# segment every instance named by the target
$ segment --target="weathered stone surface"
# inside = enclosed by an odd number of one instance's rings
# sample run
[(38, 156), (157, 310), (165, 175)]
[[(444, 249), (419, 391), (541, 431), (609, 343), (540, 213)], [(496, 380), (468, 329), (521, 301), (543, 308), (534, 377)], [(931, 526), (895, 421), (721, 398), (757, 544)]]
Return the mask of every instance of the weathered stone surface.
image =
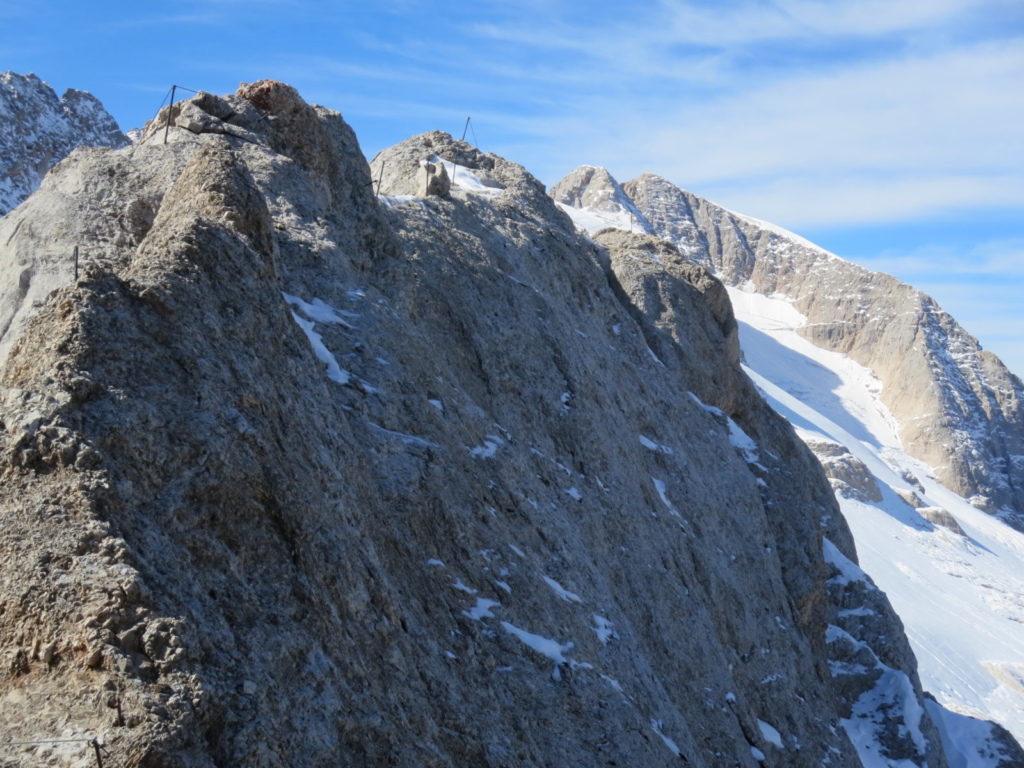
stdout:
[(494, 169), (508, 161), (492, 154), (480, 153), (465, 141), (457, 141), (444, 132), (434, 131), (413, 138), (381, 152), (369, 163), (378, 194), (396, 197), (411, 195), (418, 197), (436, 196), (443, 197), (448, 195), (453, 184), (448, 168), (457, 176), (461, 169), (468, 171), (486, 187), (498, 191), (506, 188)]
[[(828, 648), (830, 670), (840, 692), (840, 713), (843, 718), (852, 719), (861, 727), (864, 720), (871, 723), (883, 755), (896, 764), (903, 760), (922, 766), (946, 764), (940, 734), (929, 716), (923, 712), (924, 698), (914, 656), (899, 618), (892, 609), (886, 597), (862, 571), (840, 551), (827, 544), (829, 564), (826, 643)], [(926, 741), (924, 752), (914, 742), (913, 733), (919, 727)], [(920, 720), (908, 723), (906, 718), (919, 713)], [(872, 705), (865, 708), (864, 694)]]
[(956, 520), (948, 511), (940, 507), (924, 506), (917, 509), (918, 514), (933, 524), (941, 526), (961, 536), (966, 535)]
[(650, 234), (652, 230), (646, 219), (616, 180), (602, 167), (585, 165), (577, 168), (553, 186), (548, 194), (559, 204), (576, 209), (582, 209), (597, 216), (595, 226), (616, 226), (634, 231)]
[(420, 163), (420, 169), (417, 176), (417, 195), (421, 197), (433, 196), (444, 197), (450, 192), (451, 182), (442, 162), (430, 162), (425, 160)]
[(556, 202), (575, 208), (586, 208), (614, 213), (626, 208), (634, 210), (639, 215), (630, 199), (619, 184), (603, 167), (587, 166), (580, 166), (553, 186), (549, 193)]
[[(164, 110), (129, 151), (73, 153), (18, 212), (0, 222), (0, 433), (0, 508), (4, 569), (0, 573), (0, 733), (14, 742), (45, 734), (100, 738), (118, 766), (421, 766), (757, 765), (755, 749), (769, 766), (857, 766), (859, 760), (837, 723), (844, 703), (830, 675), (826, 630), (841, 607), (863, 607), (854, 594), (829, 595), (821, 533), (852, 559), (853, 544), (819, 464), (739, 371), (735, 321), (720, 281), (654, 238), (611, 232), (587, 241), (522, 167), (439, 134), (421, 135), (382, 154), (385, 196), (411, 194), (426, 150), (494, 183), (478, 194), (456, 184), (447, 197), (378, 201), (353, 133), (337, 114), (305, 104), (288, 85), (263, 80), (224, 98), (202, 96)], [(42, 242), (83, 247), (83, 270), (76, 281), (64, 256), (44, 253)], [(886, 665), (906, 665), (897, 626), (890, 647), (870, 650)], [(178, 116), (201, 113), (215, 129), (196, 133), (173, 126)], [(45, 766), (49, 757), (27, 747), (16, 757), (23, 766)], [(880, 623), (894, 620), (881, 593), (868, 597)], [(781, 731), (784, 748), (766, 743), (758, 719)], [(758, 456), (733, 444), (734, 426), (756, 442)], [(927, 756), (931, 768), (945, 765), (930, 736)]]
[(910, 506), (915, 509), (919, 509), (922, 507), (926, 506), (925, 502), (919, 497), (917, 493), (913, 491), (897, 488), (893, 491), (898, 495)]

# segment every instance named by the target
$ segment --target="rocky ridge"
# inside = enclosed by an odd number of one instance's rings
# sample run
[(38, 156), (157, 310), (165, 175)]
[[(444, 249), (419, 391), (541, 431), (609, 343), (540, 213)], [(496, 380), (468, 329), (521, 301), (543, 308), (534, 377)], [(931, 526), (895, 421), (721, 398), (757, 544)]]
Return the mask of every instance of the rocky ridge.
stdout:
[(51, 87), (33, 74), (21, 75), (8, 71), (0, 74), (0, 217), (15, 208), (37, 188), (50, 168), (78, 146), (123, 147), (129, 141), (97, 98), (84, 91), (69, 88), (59, 100)]
[(939, 481), (983, 510), (1000, 516), (1020, 530), (1024, 523), (1024, 384), (962, 328), (928, 296), (886, 274), (872, 272), (837, 257), (780, 228), (732, 212), (681, 189), (655, 174), (645, 174), (621, 186), (657, 235), (674, 243), (688, 258), (713, 270), (728, 285), (770, 296), (784, 295), (808, 321), (798, 332), (820, 347), (845, 354), (873, 371), (883, 384), (881, 398), (899, 422), (904, 446), (909, 453), (934, 468)]
[[(0, 585), (0, 729), (8, 741), (97, 738), (121, 766), (531, 765), (858, 766), (867, 747), (889, 760), (941, 768), (945, 763), (898, 617), (857, 567), (854, 545), (820, 466), (786, 422), (769, 408), (740, 369), (735, 321), (722, 283), (663, 239), (615, 231), (584, 239), (524, 168), (436, 132), (415, 137), (366, 163), (341, 115), (303, 102), (289, 86), (263, 80), (222, 98), (204, 94), (167, 108), (128, 150), (76, 150), (0, 228), (0, 509), (5, 567)], [(19, 765), (90, 764), (90, 754), (54, 744), (20, 747)], [(890, 696), (872, 710), (857, 709), (883, 678)], [(77, 276), (67, 256), (77, 244), (82, 262)], [(839, 724), (856, 723), (856, 749)]]

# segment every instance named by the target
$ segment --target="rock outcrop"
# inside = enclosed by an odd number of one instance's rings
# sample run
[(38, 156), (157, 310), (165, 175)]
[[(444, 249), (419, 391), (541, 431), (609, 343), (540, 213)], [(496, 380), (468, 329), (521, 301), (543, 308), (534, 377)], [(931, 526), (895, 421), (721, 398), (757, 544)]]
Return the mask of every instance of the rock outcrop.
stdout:
[(864, 463), (852, 455), (846, 446), (830, 441), (808, 437), (805, 441), (820, 461), (836, 493), (861, 501), (870, 502), (878, 502), (882, 500), (882, 493), (875, 478)]
[(0, 217), (15, 208), (36, 189), (49, 169), (78, 146), (123, 147), (129, 142), (114, 120), (95, 97), (84, 91), (68, 89), (59, 100), (51, 87), (33, 74), (25, 76), (8, 71), (0, 74)]
[[(857, 596), (834, 589), (836, 572), (867, 594), (850, 537), (820, 464), (740, 372), (735, 324), (723, 285), (654, 237), (610, 231), (588, 241), (521, 166), (436, 133), (410, 139), (367, 164), (341, 115), (305, 103), (286, 85), (263, 80), (222, 98), (204, 94), (163, 111), (130, 150), (76, 150), (0, 228), (0, 507), (5, 565), (0, 584), (0, 730), (8, 741), (95, 738), (123, 766), (533, 765), (856, 766), (861, 762), (842, 729), (857, 683), (838, 688), (832, 675), (840, 610), (855, 610)], [(857, 731), (884, 754), (934, 768), (945, 766), (896, 617), (877, 589), (869, 599), (891, 645), (867, 649), (899, 689)], [(19, 765), (48, 765), (58, 750), (86, 765), (90, 755), (66, 743), (19, 746)], [(424, 161), (446, 169), (447, 193), (416, 197)], [(873, 641), (855, 625), (843, 625), (853, 644)], [(81, 261), (77, 278), (67, 256), (77, 244)]]

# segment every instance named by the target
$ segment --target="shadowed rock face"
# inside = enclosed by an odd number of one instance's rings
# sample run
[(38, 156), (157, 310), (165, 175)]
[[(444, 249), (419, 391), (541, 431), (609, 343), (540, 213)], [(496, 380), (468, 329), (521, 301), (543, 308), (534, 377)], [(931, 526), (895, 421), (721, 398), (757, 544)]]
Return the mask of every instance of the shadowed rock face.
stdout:
[[(857, 766), (859, 759), (838, 724), (858, 683), (837, 688), (829, 671), (838, 611), (869, 603), (891, 644), (871, 651), (920, 698), (912, 658), (885, 598), (862, 579), (838, 594), (834, 565), (856, 557), (822, 469), (788, 426), (766, 406), (737, 367), (736, 326), (721, 282), (658, 239), (610, 231), (587, 241), (522, 167), (437, 133), (416, 137), (377, 156), (372, 177), (350, 129), (336, 113), (306, 104), (288, 85), (262, 80), (223, 98), (204, 94), (164, 110), (131, 151), (75, 151), (0, 228), (0, 510), (5, 564), (0, 585), (0, 730), (6, 739), (97, 737), (122, 766), (451, 766), (736, 765)], [(457, 164), (446, 194), (422, 198), (374, 197), (373, 178), (391, 195), (412, 195), (423, 162)], [(894, 753), (941, 768), (941, 747), (925, 716), (926, 750), (908, 750), (897, 714), (879, 714)], [(44, 766), (49, 757), (26, 746), (18, 764)], [(83, 260), (77, 281), (66, 256), (77, 243)], [(851, 624), (842, 630), (859, 643), (874, 637)], [(840, 555), (823, 556), (822, 533)], [(779, 730), (779, 748), (758, 721)]]
[(95, 97), (84, 91), (68, 89), (59, 100), (51, 87), (32, 74), (25, 76), (8, 71), (0, 74), (0, 217), (14, 208), (35, 190), (49, 169), (78, 146), (124, 147), (128, 141), (115, 122)]
[(809, 321), (799, 332), (818, 346), (845, 354), (871, 369), (883, 384), (881, 398), (899, 421), (906, 451), (934, 467), (942, 483), (986, 511), (997, 514), (1019, 529), (1024, 525), (1024, 385), (934, 302), (931, 298), (888, 275), (871, 272), (836, 257), (784, 230), (731, 212), (680, 189), (656, 175), (645, 174), (622, 186), (650, 223), (654, 233), (673, 242), (689, 259), (712, 268), (728, 285), (744, 286), (766, 295), (783, 294)]

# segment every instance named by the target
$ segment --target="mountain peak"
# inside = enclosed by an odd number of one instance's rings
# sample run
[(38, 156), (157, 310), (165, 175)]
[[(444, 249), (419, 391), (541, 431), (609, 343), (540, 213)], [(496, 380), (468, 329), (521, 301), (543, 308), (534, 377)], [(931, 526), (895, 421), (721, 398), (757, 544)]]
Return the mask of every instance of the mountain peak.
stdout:
[(125, 146), (128, 141), (113, 118), (98, 99), (86, 91), (67, 89), (60, 100), (50, 85), (33, 73), (26, 75), (6, 71), (0, 74), (0, 159), (0, 217), (17, 206), (37, 188), (50, 168), (70, 153), (75, 147), (83, 145), (115, 148)]
[[(827, 469), (872, 567), (866, 568), (892, 596), (911, 595), (914, 606), (924, 599), (920, 581), (886, 571), (889, 561), (910, 556), (915, 537), (877, 558), (886, 547), (871, 537), (891, 519), (921, 531), (935, 531), (934, 521), (948, 529), (971, 531), (972, 542), (991, 534), (995, 542), (976, 552), (995, 553), (1003, 540), (1019, 541), (1008, 526), (1024, 531), (1024, 416), (1022, 383), (927, 296), (887, 274), (873, 272), (841, 258), (781, 227), (726, 209), (647, 172), (621, 186), (650, 224), (654, 234), (674, 244), (686, 258), (713, 271), (729, 288), (748, 372), (796, 425), (815, 413), (817, 434), (808, 441)], [(934, 690), (948, 689), (949, 668), (974, 665), (978, 692), (949, 693), (945, 701), (996, 715), (1019, 736), (1024, 730), (1018, 685), (1001, 688), (973, 660), (975, 638), (965, 629), (954, 642), (920, 613), (909, 622)], [(977, 556), (971, 570), (993, 573), (985, 589), (1004, 591), (1004, 598), (982, 593), (979, 610), (992, 611), (986, 605), (1016, 604), (1017, 578), (1012, 565), (1004, 572), (998, 556)], [(899, 498), (902, 491), (926, 495), (920, 483), (931, 486), (929, 503), (938, 513), (912, 513)], [(1009, 653), (994, 639), (986, 653), (1013, 665), (1023, 661), (1019, 651)], [(940, 604), (952, 587), (938, 575), (931, 599)], [(929, 545), (933, 554), (948, 544), (940, 531)], [(1000, 609), (991, 612), (992, 625), (1002, 627), (1005, 617)], [(822, 434), (843, 445), (823, 450)], [(936, 554), (936, 572), (943, 572), (942, 559), (956, 555)], [(1017, 702), (1009, 708), (995, 702), (1002, 695)], [(1012, 622), (1024, 621), (1024, 612), (1008, 611)], [(954, 624), (942, 617), (935, 624)], [(898, 524), (893, 536), (904, 535)]]
[(622, 187), (604, 167), (584, 165), (573, 170), (551, 188), (549, 194), (573, 219), (576, 224), (592, 234), (606, 227), (651, 233), (650, 225)]

